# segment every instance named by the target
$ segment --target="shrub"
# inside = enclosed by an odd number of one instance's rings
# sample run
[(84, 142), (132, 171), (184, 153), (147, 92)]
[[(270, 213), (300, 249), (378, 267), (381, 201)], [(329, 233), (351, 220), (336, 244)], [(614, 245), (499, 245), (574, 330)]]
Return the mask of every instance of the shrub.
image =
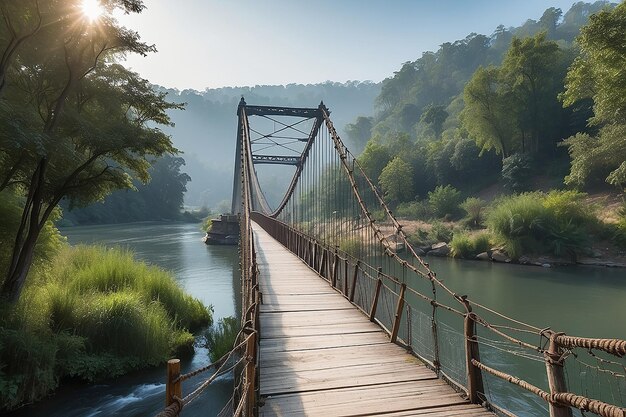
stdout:
[(491, 245), (490, 237), (487, 233), (482, 233), (472, 236), (466, 233), (455, 233), (451, 242), (450, 243), (452, 256), (462, 258), (471, 259), (480, 253), (485, 252), (490, 249)]
[(461, 193), (449, 184), (445, 186), (438, 186), (432, 191), (428, 193), (428, 200), (435, 214), (436, 215), (441, 218), (446, 216), (457, 217), (460, 210), (459, 206), (461, 202)]
[(461, 207), (467, 214), (465, 218), (465, 223), (470, 227), (475, 228), (479, 228), (483, 222), (483, 218), (484, 210), (486, 206), (486, 202), (484, 200), (474, 197), (468, 197), (461, 205)]
[(345, 238), (340, 241), (339, 246), (339, 250), (351, 256), (356, 258), (360, 258), (361, 254), (363, 251), (363, 244), (362, 240), (358, 237), (354, 237), (352, 238)]
[(414, 201), (406, 203), (402, 203), (397, 206), (395, 213), (398, 217), (409, 219), (422, 220), (426, 220), (432, 217), (432, 211), (428, 202), (424, 201)]
[(428, 236), (431, 241), (438, 242), (450, 242), (453, 236), (453, 228), (441, 222), (434, 222)]
[(210, 325), (212, 313), (197, 300), (185, 294), (178, 286), (171, 275), (163, 270), (135, 260), (129, 251), (82, 246), (75, 248), (67, 247), (59, 252), (49, 267), (32, 269), (38, 278), (29, 282), (16, 305), (0, 304), (0, 408), (13, 408), (24, 402), (31, 402), (46, 395), (57, 386), (60, 379), (67, 376), (75, 377), (90, 381), (101, 378), (118, 376), (131, 370), (164, 362), (173, 352), (188, 351), (194, 338), (185, 328)]
[(417, 247), (429, 245), (433, 243), (429, 237), (429, 233), (427, 231), (418, 228), (415, 233), (413, 233), (407, 236), (407, 239), (410, 244)]
[(501, 173), (503, 182), (504, 188), (512, 192), (518, 192), (527, 191), (530, 186), (530, 182), (533, 172), (533, 161), (530, 155), (522, 153), (518, 153), (504, 159)]
[(219, 359), (231, 350), (234, 346), (238, 334), (241, 327), (240, 322), (237, 318), (231, 316), (229, 317), (225, 317), (219, 320), (218, 324), (214, 326), (206, 332), (206, 347), (208, 348), (211, 361), (213, 362)]
[(548, 236), (546, 223), (547, 219), (547, 209), (542, 205), (541, 193), (526, 193), (524, 194), (501, 198), (495, 201), (486, 219), (488, 226), (504, 243), (505, 249), (510, 256), (517, 257), (524, 253), (531, 252), (540, 252), (543, 247), (543, 239)]
[(569, 192), (552, 192), (547, 195), (535, 192), (516, 195), (499, 199), (494, 205), (487, 217), (488, 226), (501, 240), (510, 256), (517, 257), (524, 253), (535, 253), (547, 250), (558, 256), (569, 255), (574, 257), (588, 246), (588, 234), (590, 229), (594, 224), (593, 217), (588, 214), (589, 210), (582, 202), (580, 194)]

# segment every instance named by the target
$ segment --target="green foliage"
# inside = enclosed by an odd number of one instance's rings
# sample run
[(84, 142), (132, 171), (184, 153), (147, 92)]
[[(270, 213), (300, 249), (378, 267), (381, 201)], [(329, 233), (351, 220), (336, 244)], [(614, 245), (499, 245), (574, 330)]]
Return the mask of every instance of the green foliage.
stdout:
[(570, 173), (565, 180), (567, 184), (581, 186), (598, 181), (598, 177), (623, 190), (626, 185), (626, 101), (626, 79), (623, 75), (623, 69), (626, 65), (626, 56), (623, 39), (623, 34), (626, 29), (626, 4), (622, 2), (613, 9), (608, 8), (590, 17), (589, 23), (583, 27), (577, 40), (580, 47), (580, 54), (569, 69), (566, 79), (566, 90), (561, 96), (565, 106), (576, 107), (590, 97), (593, 101), (594, 116), (589, 120), (592, 125), (603, 126), (596, 137), (581, 133), (571, 137), (563, 142), (569, 149), (569, 153), (572, 161)]
[(413, 188), (413, 175), (411, 167), (405, 160), (398, 156), (397, 156), (388, 163), (382, 171), (379, 178), (379, 183), (387, 200), (393, 202), (401, 202), (410, 199)]
[(91, 204), (85, 207), (76, 207), (69, 204), (64, 204), (64, 218), (73, 225), (86, 224), (121, 223), (127, 222), (157, 220), (177, 220), (182, 219), (183, 197), (186, 190), (186, 185), (190, 178), (187, 174), (180, 172), (185, 163), (184, 158), (165, 155), (152, 161), (152, 165), (149, 169), (150, 182), (146, 184), (134, 180), (133, 185), (136, 190), (119, 190), (106, 197), (102, 201)]
[(461, 199), (461, 193), (453, 187), (449, 185), (444, 186), (437, 186), (433, 191), (428, 193), (428, 200), (435, 214), (441, 218), (446, 216), (455, 217), (459, 215)]
[(625, 46), (623, 40), (623, 34), (626, 27), (626, 4), (622, 2), (613, 9), (607, 8), (591, 16), (588, 24), (581, 29), (577, 42), (580, 48), (580, 53), (567, 73), (566, 82), (566, 90), (562, 96), (565, 105), (570, 106), (582, 99), (592, 97), (594, 102), (594, 114), (593, 122), (622, 123), (626, 120), (626, 78), (616, 74), (622, 74), (626, 61)]
[(470, 235), (466, 233), (455, 233), (450, 243), (452, 256), (467, 259), (472, 259), (480, 253), (485, 252), (491, 248), (491, 237), (486, 233), (482, 233), (474, 235)]
[(469, 227), (476, 228), (480, 227), (482, 224), (484, 215), (484, 211), (487, 204), (484, 200), (474, 197), (468, 197), (460, 206), (466, 213), (465, 222)]
[(504, 159), (502, 166), (502, 179), (504, 188), (512, 192), (518, 192), (527, 191), (530, 187), (530, 181), (533, 174), (533, 158), (528, 154), (522, 153), (518, 153)]
[(565, 183), (579, 187), (604, 181), (622, 190), (626, 189), (626, 141), (626, 123), (624, 124), (610, 124), (603, 127), (595, 137), (582, 133), (568, 138), (563, 143), (568, 148), (571, 159), (571, 166), (570, 173), (565, 178)]
[(453, 228), (440, 221), (435, 221), (437, 222), (432, 223), (432, 227), (428, 233), (428, 238), (432, 243), (439, 242), (450, 242), (453, 237)]
[(134, 260), (131, 254), (124, 250), (93, 247), (66, 248), (57, 254), (49, 268), (35, 268), (38, 278), (31, 281), (17, 304), (0, 303), (0, 388), (0, 408), (12, 408), (24, 402), (31, 402), (46, 395), (57, 386), (60, 379), (69, 376), (91, 381), (102, 378), (117, 376), (134, 369), (158, 364), (166, 360), (175, 352), (189, 349), (194, 337), (185, 329), (197, 328), (211, 324), (211, 313), (199, 301), (183, 293), (171, 275), (158, 268)]
[(369, 117), (359, 116), (354, 123), (350, 123), (346, 125), (345, 130), (351, 142), (355, 147), (353, 151), (355, 155), (360, 153), (364, 148), (371, 137), (371, 132), (373, 125), (373, 118)]
[(221, 358), (233, 348), (241, 326), (239, 320), (235, 317), (230, 316), (222, 318), (218, 321), (217, 325), (215, 325), (206, 332), (206, 343), (211, 361), (213, 362)]
[(501, 198), (495, 202), (487, 217), (487, 223), (491, 231), (502, 241), (508, 254), (513, 257), (518, 257), (525, 253), (541, 253), (548, 250), (559, 257), (567, 255), (573, 257), (587, 249), (589, 231), (596, 225), (592, 215), (588, 214), (591, 210), (582, 200), (582, 194), (565, 191), (554, 191), (547, 195), (540, 193), (528, 193)]
[(389, 152), (386, 147), (373, 140), (368, 141), (362, 154), (358, 158), (359, 163), (368, 177), (372, 179), (378, 179), (386, 165), (388, 164), (391, 159)]
[(362, 239), (358, 237), (351, 238), (345, 238), (340, 241), (339, 246), (340, 251), (357, 259), (361, 259), (360, 258), (364, 250), (364, 245)]
[(427, 201), (417, 201), (402, 203), (397, 206), (395, 210), (395, 215), (400, 218), (404, 218), (414, 220), (426, 220), (432, 217), (432, 209)]

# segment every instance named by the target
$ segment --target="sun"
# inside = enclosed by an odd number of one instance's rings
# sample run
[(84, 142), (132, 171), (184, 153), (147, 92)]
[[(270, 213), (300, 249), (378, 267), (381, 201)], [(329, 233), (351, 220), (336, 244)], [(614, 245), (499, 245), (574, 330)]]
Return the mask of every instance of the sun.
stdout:
[(104, 9), (99, 0), (82, 0), (81, 9), (83, 14), (90, 22), (94, 22), (96, 20), (104, 13)]

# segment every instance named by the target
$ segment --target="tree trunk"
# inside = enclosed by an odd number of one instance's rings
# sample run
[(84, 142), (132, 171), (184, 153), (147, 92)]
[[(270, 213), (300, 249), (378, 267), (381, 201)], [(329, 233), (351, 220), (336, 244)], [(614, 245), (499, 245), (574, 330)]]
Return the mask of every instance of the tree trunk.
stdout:
[(11, 302), (16, 302), (18, 301), (33, 260), (34, 252), (37, 240), (39, 236), (41, 229), (38, 227), (34, 229), (30, 229), (19, 253), (14, 253), (15, 268), (7, 276), (0, 292), (0, 296)]
[(49, 215), (47, 211), (44, 214), (44, 218), (40, 220), (40, 215), (43, 204), (43, 191), (45, 184), (45, 173), (47, 166), (47, 159), (42, 158), (32, 176), (27, 199), (23, 211), (20, 226), (16, 235), (9, 269), (7, 275), (0, 291), (0, 296), (7, 299), (12, 302), (16, 302), (19, 298), (22, 290), (33, 259), (35, 246), (40, 233)]

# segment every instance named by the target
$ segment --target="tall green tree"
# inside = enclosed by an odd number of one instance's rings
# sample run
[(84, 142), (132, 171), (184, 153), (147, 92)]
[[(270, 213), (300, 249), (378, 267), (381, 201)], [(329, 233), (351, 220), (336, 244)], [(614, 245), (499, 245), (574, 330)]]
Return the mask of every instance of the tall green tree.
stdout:
[(411, 165), (399, 156), (397, 156), (387, 164), (380, 174), (379, 181), (381, 187), (384, 193), (385, 198), (392, 202), (397, 203), (410, 200), (412, 198), (413, 186), (413, 175)]
[(498, 68), (491, 66), (486, 68), (479, 68), (465, 86), (464, 95), (465, 106), (460, 116), (462, 124), (479, 148), (486, 150), (494, 149), (503, 159), (511, 155), (517, 148), (514, 127), (511, 117), (509, 105), (510, 101), (510, 93), (502, 84), (500, 73)]
[(565, 106), (573, 106), (581, 100), (592, 98), (594, 115), (590, 120), (590, 124), (601, 127), (598, 135), (581, 134), (571, 137), (565, 141), (572, 159), (570, 172), (565, 181), (570, 184), (583, 185), (596, 176), (604, 176), (607, 182), (623, 189), (626, 184), (626, 44), (623, 37), (626, 32), (626, 3), (622, 2), (612, 10), (606, 9), (590, 17), (589, 23), (582, 29), (577, 41), (580, 47), (580, 54), (575, 60), (566, 76), (566, 89), (562, 96)]
[[(35, 3), (45, 24), (16, 48), (6, 74), (6, 87), (0, 108), (2, 124), (8, 123), (12, 127), (1, 130), (3, 184), (23, 194), (22, 213), (12, 249), (11, 262), (0, 291), (0, 295), (14, 301), (18, 299), (27, 277), (39, 235), (61, 199), (66, 198), (78, 204), (100, 199), (115, 189), (132, 187), (132, 177), (147, 182), (150, 157), (176, 152), (169, 138), (155, 126), (170, 123), (166, 110), (181, 107), (165, 101), (165, 94), (154, 92), (149, 83), (115, 62), (124, 52), (144, 54), (154, 51), (154, 47), (141, 42), (138, 34), (122, 27), (108, 14), (92, 21), (80, 13), (80, 1), (43, 0)], [(109, 0), (103, 3), (109, 12), (116, 8), (129, 12), (140, 12), (144, 6), (140, 0)], [(8, 13), (29, 14), (25, 1), (24, 8), (0, 9), (5, 21), (14, 17)], [(14, 113), (25, 116), (17, 119), (8, 119)]]

